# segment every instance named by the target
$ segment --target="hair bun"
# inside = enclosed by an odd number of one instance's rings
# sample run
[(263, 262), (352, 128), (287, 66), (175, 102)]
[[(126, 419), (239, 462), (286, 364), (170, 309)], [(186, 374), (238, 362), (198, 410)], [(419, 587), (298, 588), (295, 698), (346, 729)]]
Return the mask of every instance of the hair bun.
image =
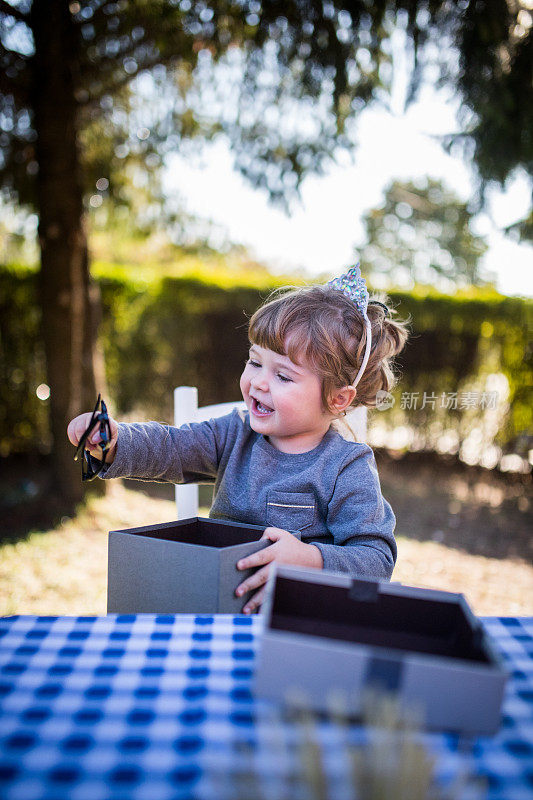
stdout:
[(372, 300), (368, 302), (371, 305), (376, 305), (380, 306), (384, 309), (385, 315), (385, 316), (390, 318), (391, 314), (390, 310), (386, 304), (380, 301), (374, 300)]

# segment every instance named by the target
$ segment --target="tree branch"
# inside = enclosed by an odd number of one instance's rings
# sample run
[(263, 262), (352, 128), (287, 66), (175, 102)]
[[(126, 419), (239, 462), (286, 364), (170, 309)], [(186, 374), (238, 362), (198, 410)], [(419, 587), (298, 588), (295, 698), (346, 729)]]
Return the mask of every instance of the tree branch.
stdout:
[(19, 110), (24, 107), (28, 107), (30, 103), (30, 96), (29, 92), (25, 86), (7, 78), (4, 73), (0, 70), (0, 95), (6, 96), (11, 95), (13, 98)]
[(158, 55), (151, 59), (146, 60), (141, 64), (136, 72), (132, 74), (125, 73), (118, 79), (106, 81), (106, 76), (95, 70), (94, 77), (98, 75), (101, 79), (102, 85), (102, 89), (97, 93), (91, 93), (90, 100), (86, 101), (89, 106), (99, 102), (103, 96), (116, 91), (123, 87), (136, 78), (141, 71), (149, 70), (158, 65), (169, 66), (172, 62), (178, 58), (175, 54), (169, 54), (165, 59)]
[(10, 5), (6, 0), (0, 0), (0, 12), (3, 12), (5, 15), (10, 16), (17, 21), (29, 24), (29, 20), (28, 16), (19, 9)]
[[(116, 70), (116, 63), (118, 58), (122, 60), (129, 56), (135, 59), (135, 49), (139, 46), (139, 42), (124, 47), (121, 52), (112, 56), (104, 56), (96, 61), (86, 61), (81, 64), (80, 73), (81, 85), (85, 86), (90, 79), (100, 80), (106, 87), (104, 94), (122, 86), (132, 80), (143, 70), (149, 70), (158, 65), (167, 66), (173, 62), (182, 59), (187, 60), (187, 55), (180, 55), (188, 49), (179, 42), (174, 47), (170, 47), (166, 53), (162, 53), (158, 50), (151, 55), (145, 55), (143, 59), (138, 61), (138, 69), (132, 74), (126, 74), (115, 80), (111, 79)], [(144, 41), (145, 45), (150, 45), (151, 41)]]
[[(27, 106), (29, 102), (29, 95), (30, 79), (28, 67), (28, 59), (22, 55), (7, 49), (0, 42), (0, 63), (2, 67), (0, 70), (0, 93), (4, 95), (12, 95), (18, 106)], [(15, 77), (7, 77), (7, 67), (14, 66), (21, 67)]]

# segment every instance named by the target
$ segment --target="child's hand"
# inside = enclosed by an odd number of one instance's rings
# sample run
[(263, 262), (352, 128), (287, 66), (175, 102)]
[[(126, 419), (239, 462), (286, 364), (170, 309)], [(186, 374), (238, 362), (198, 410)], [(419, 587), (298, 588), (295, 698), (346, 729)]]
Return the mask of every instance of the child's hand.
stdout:
[[(88, 412), (77, 416), (68, 424), (67, 431), (68, 438), (73, 445), (77, 446), (82, 436), (85, 432), (91, 420), (92, 414)], [(102, 459), (102, 451), (98, 444), (100, 440), (99, 428), (99, 424), (96, 423), (92, 432), (85, 442), (85, 447), (95, 458)], [(109, 415), (109, 421), (111, 433), (110, 446), (106, 454), (106, 463), (113, 463), (118, 435), (118, 423)]]
[(262, 539), (270, 539), (273, 544), (237, 562), (237, 568), (241, 570), (265, 565), (237, 587), (235, 595), (240, 596), (253, 589), (263, 587), (250, 598), (243, 609), (243, 613), (248, 614), (260, 606), (264, 599), (265, 589), (264, 585), (268, 578), (271, 562), (275, 561), (281, 563), (320, 568), (323, 568), (323, 560), (319, 549), (313, 545), (302, 542), (289, 532), (280, 528), (268, 527), (264, 533)]

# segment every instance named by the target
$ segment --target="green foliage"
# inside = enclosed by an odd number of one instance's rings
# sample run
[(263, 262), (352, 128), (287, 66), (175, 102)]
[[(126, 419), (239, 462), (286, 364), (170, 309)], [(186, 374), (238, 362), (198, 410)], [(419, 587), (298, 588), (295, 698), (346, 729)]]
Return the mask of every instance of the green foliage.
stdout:
[[(63, 48), (55, 51), (53, 66), (69, 69), (73, 89), (64, 102), (73, 103), (85, 192), (93, 191), (96, 180), (105, 176), (110, 182), (103, 192), (123, 202), (123, 167), (142, 164), (147, 177), (160, 166), (164, 153), (183, 148), (187, 142), (225, 132), (237, 156), (237, 168), (256, 185), (264, 186), (273, 197), (282, 200), (293, 194), (305, 173), (321, 170), (338, 145), (352, 146), (343, 134), (345, 120), (389, 84), (380, 74), (380, 67), (392, 60), (382, 43), (390, 38), (393, 26), (384, 24), (385, 8), (380, 4), (352, 8), (353, 20), (343, 4), (303, 4), (296, 0), (263, 3), (247, 0), (234, 4), (221, 0), (186, 3), (163, 0), (60, 4), (62, 0), (32, 0), (14, 8), (0, 3), (0, 39), (3, 75), (0, 81), (0, 107), (7, 122), (0, 133), (0, 184), (14, 200), (31, 205), (37, 204), (38, 151), (35, 145), (39, 116), (35, 111), (36, 66), (43, 16), (49, 10), (58, 13)], [(11, 50), (14, 26), (24, 46)], [(364, 42), (364, 53), (359, 50), (360, 40)]]
[(418, 283), (444, 287), (452, 291), (455, 285), (481, 285), (489, 277), (482, 274), (478, 261), (488, 248), (482, 236), (474, 235), (470, 226), (473, 215), (466, 204), (439, 181), (430, 179), (423, 185), (395, 181), (386, 188), (384, 202), (379, 208), (373, 209), (365, 216), (364, 223), (366, 228), (365, 245), (361, 250), (362, 259), (372, 277), (384, 276), (388, 282), (398, 285), (406, 285)]
[(141, 410), (167, 420), (172, 419), (172, 389), (179, 385), (198, 385), (202, 403), (221, 402), (233, 399), (238, 391), (238, 378), (247, 355), (247, 319), (274, 283), (257, 288), (252, 285), (228, 286), (228, 276), (221, 272), (218, 278), (194, 275), (176, 278), (166, 277), (148, 284), (143, 291), (130, 282), (101, 277), (104, 316), (102, 327), (109, 384), (112, 388), (117, 407), (124, 413)]
[[(492, 289), (470, 289), (450, 296), (416, 289), (412, 292), (391, 292), (390, 296), (400, 315), (412, 319), (412, 337), (398, 361), (402, 378), (396, 393), (397, 400), (403, 392), (418, 392), (421, 401), (424, 393), (484, 392), (490, 375), (504, 375), (508, 385), (508, 399), (497, 408), (501, 414), (494, 431), (494, 439), (502, 448), (527, 456), (533, 430), (533, 367), (529, 332), (533, 324), (533, 300), (502, 296)], [(441, 409), (440, 415), (437, 401), (435, 409), (430, 405), (410, 415), (409, 422), (422, 432), (422, 439), (433, 446), (439, 433), (447, 429), (456, 430), (460, 444), (480, 420), (480, 408)], [(401, 421), (392, 414), (391, 424)], [(433, 437), (429, 430), (432, 425), (435, 429)], [(485, 431), (488, 438), (492, 438), (491, 432)]]
[[(81, 497), (63, 435), (68, 409), (94, 390), (95, 328), (81, 336), (83, 321), (98, 317), (86, 290), (80, 293), (80, 285), (89, 286), (84, 200), (97, 209), (107, 200), (120, 202), (122, 211), (134, 206), (131, 188), (140, 185), (144, 195), (139, 214), (139, 232), (150, 230), (161, 200), (158, 172), (167, 154), (177, 150), (187, 156), (186, 144), (224, 134), (235, 156), (235, 166), (254, 186), (264, 188), (271, 198), (286, 204), (296, 195), (306, 174), (320, 174), (340, 150), (353, 151), (356, 138), (350, 125), (371, 102), (388, 102), (393, 82), (392, 40), (398, 26), (404, 26), (406, 43), (413, 48), (412, 97), (423, 76), (425, 64), (442, 58), (442, 83), (462, 91), (466, 113), (458, 143), (474, 144), (473, 158), (484, 180), (505, 178), (519, 165), (531, 175), (531, 14), (502, 0), (489, 3), (451, 3), (447, 0), (383, 0), (379, 2), (333, 0), (326, 2), (228, 0), (133, 0), (129, 2), (45, 0), (23, 0), (14, 4), (0, 0), (0, 191), (7, 201), (36, 210), (39, 216), (42, 316), (51, 388), (51, 426), (54, 437), (53, 472), (62, 479), (61, 494), (71, 505)], [(213, 326), (225, 320), (222, 310)], [(496, 131), (491, 147), (483, 147)]]
[(490, 3), (470, 2), (463, 7), (460, 23), (455, 26), (453, 33), (454, 45), (460, 54), (457, 85), (463, 101), (460, 117), (461, 127), (467, 134), (450, 137), (449, 145), (459, 144), (467, 156), (472, 158), (483, 181), (495, 180), (502, 184), (517, 168), (521, 168), (531, 177), (533, 170), (533, 42), (531, 7), (528, 3), (510, 3), (505, 0), (491, 0)]
[(40, 313), (37, 295), (38, 285), (35, 272), (16, 264), (13, 268), (4, 267), (0, 268), (0, 456), (8, 455), (12, 451), (19, 451), (46, 448), (49, 444), (47, 410), (44, 403), (37, 398), (36, 389), (45, 379), (44, 350), (40, 335)]
[[(128, 3), (94, 2), (70, 3), (66, 17), (62, 60), (69, 58), (86, 190), (94, 191), (94, 182), (103, 175), (110, 179), (107, 191), (120, 198), (124, 160), (144, 165), (147, 174), (160, 165), (162, 154), (192, 140), (225, 132), (236, 155), (236, 166), (254, 185), (265, 187), (274, 199), (289, 199), (307, 172), (320, 172), (339, 146), (351, 149), (354, 141), (348, 126), (371, 101), (388, 102), (394, 66), (391, 38), (399, 28), (405, 32), (405, 45), (412, 53), (408, 101), (414, 99), (420, 86), (434, 79), (436, 65), (440, 70), (440, 84), (461, 95), (460, 131), (444, 141), (449, 148), (459, 148), (476, 166), (483, 181), (505, 181), (518, 167), (532, 175), (532, 55), (531, 14), (524, 4), (495, 0), (489, 3), (451, 3), (446, 0), (386, 0), (376, 3), (341, 0), (319, 3), (244, 0), (231, 4), (224, 0), (178, 3), (173, 0), (132, 0)], [(0, 136), (0, 182), (11, 196), (30, 204), (36, 203), (35, 179), (38, 174), (33, 97), (35, 61), (32, 57), (40, 11), (52, 5), (51, 0), (30, 0), (16, 5), (0, 4), (2, 75), (0, 82), (0, 106), (6, 122)]]
[[(229, 401), (238, 395), (238, 380), (247, 352), (246, 320), (274, 286), (288, 281), (244, 273), (231, 284), (230, 271), (221, 265), (200, 269), (200, 258), (187, 256), (180, 274), (157, 278), (148, 266), (143, 274), (130, 268), (99, 264), (97, 272), (105, 309), (100, 335), (105, 353), (110, 405), (117, 415), (172, 420), (172, 389), (179, 385), (197, 385), (201, 403)], [(521, 451), (531, 430), (533, 372), (527, 334), (533, 322), (533, 302), (500, 295), (492, 290), (469, 289), (450, 296), (418, 290), (390, 294), (401, 318), (411, 318), (412, 337), (398, 364), (402, 377), (397, 392), (447, 392), (483, 386), (489, 374), (503, 373), (509, 385), (508, 409), (497, 422), (496, 440), (508, 449)], [(39, 331), (40, 316), (36, 299), (37, 274), (28, 270), (1, 268), (0, 273), (1, 305), (2, 411), (0, 434), (3, 453), (48, 446), (44, 403), (35, 396), (36, 386), (44, 380), (44, 361)], [(459, 440), (469, 432), (473, 410), (447, 410), (445, 424), (457, 431)], [(428, 407), (409, 416), (423, 437), (438, 421), (438, 413)], [(374, 413), (376, 421), (395, 423), (396, 416)]]

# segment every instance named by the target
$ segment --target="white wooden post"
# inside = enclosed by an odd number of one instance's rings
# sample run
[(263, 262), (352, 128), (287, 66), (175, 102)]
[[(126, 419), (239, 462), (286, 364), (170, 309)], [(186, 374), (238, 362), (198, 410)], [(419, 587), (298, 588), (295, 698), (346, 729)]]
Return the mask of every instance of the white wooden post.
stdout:
[[(183, 386), (174, 389), (174, 424), (178, 427), (186, 423), (195, 421), (198, 407), (198, 393), (196, 387), (189, 387)], [(177, 511), (177, 519), (186, 519), (198, 516), (199, 497), (198, 484), (175, 485), (175, 495)]]
[(367, 408), (363, 406), (360, 406), (347, 413), (346, 417), (346, 421), (354, 433), (357, 442), (366, 443), (367, 437)]

